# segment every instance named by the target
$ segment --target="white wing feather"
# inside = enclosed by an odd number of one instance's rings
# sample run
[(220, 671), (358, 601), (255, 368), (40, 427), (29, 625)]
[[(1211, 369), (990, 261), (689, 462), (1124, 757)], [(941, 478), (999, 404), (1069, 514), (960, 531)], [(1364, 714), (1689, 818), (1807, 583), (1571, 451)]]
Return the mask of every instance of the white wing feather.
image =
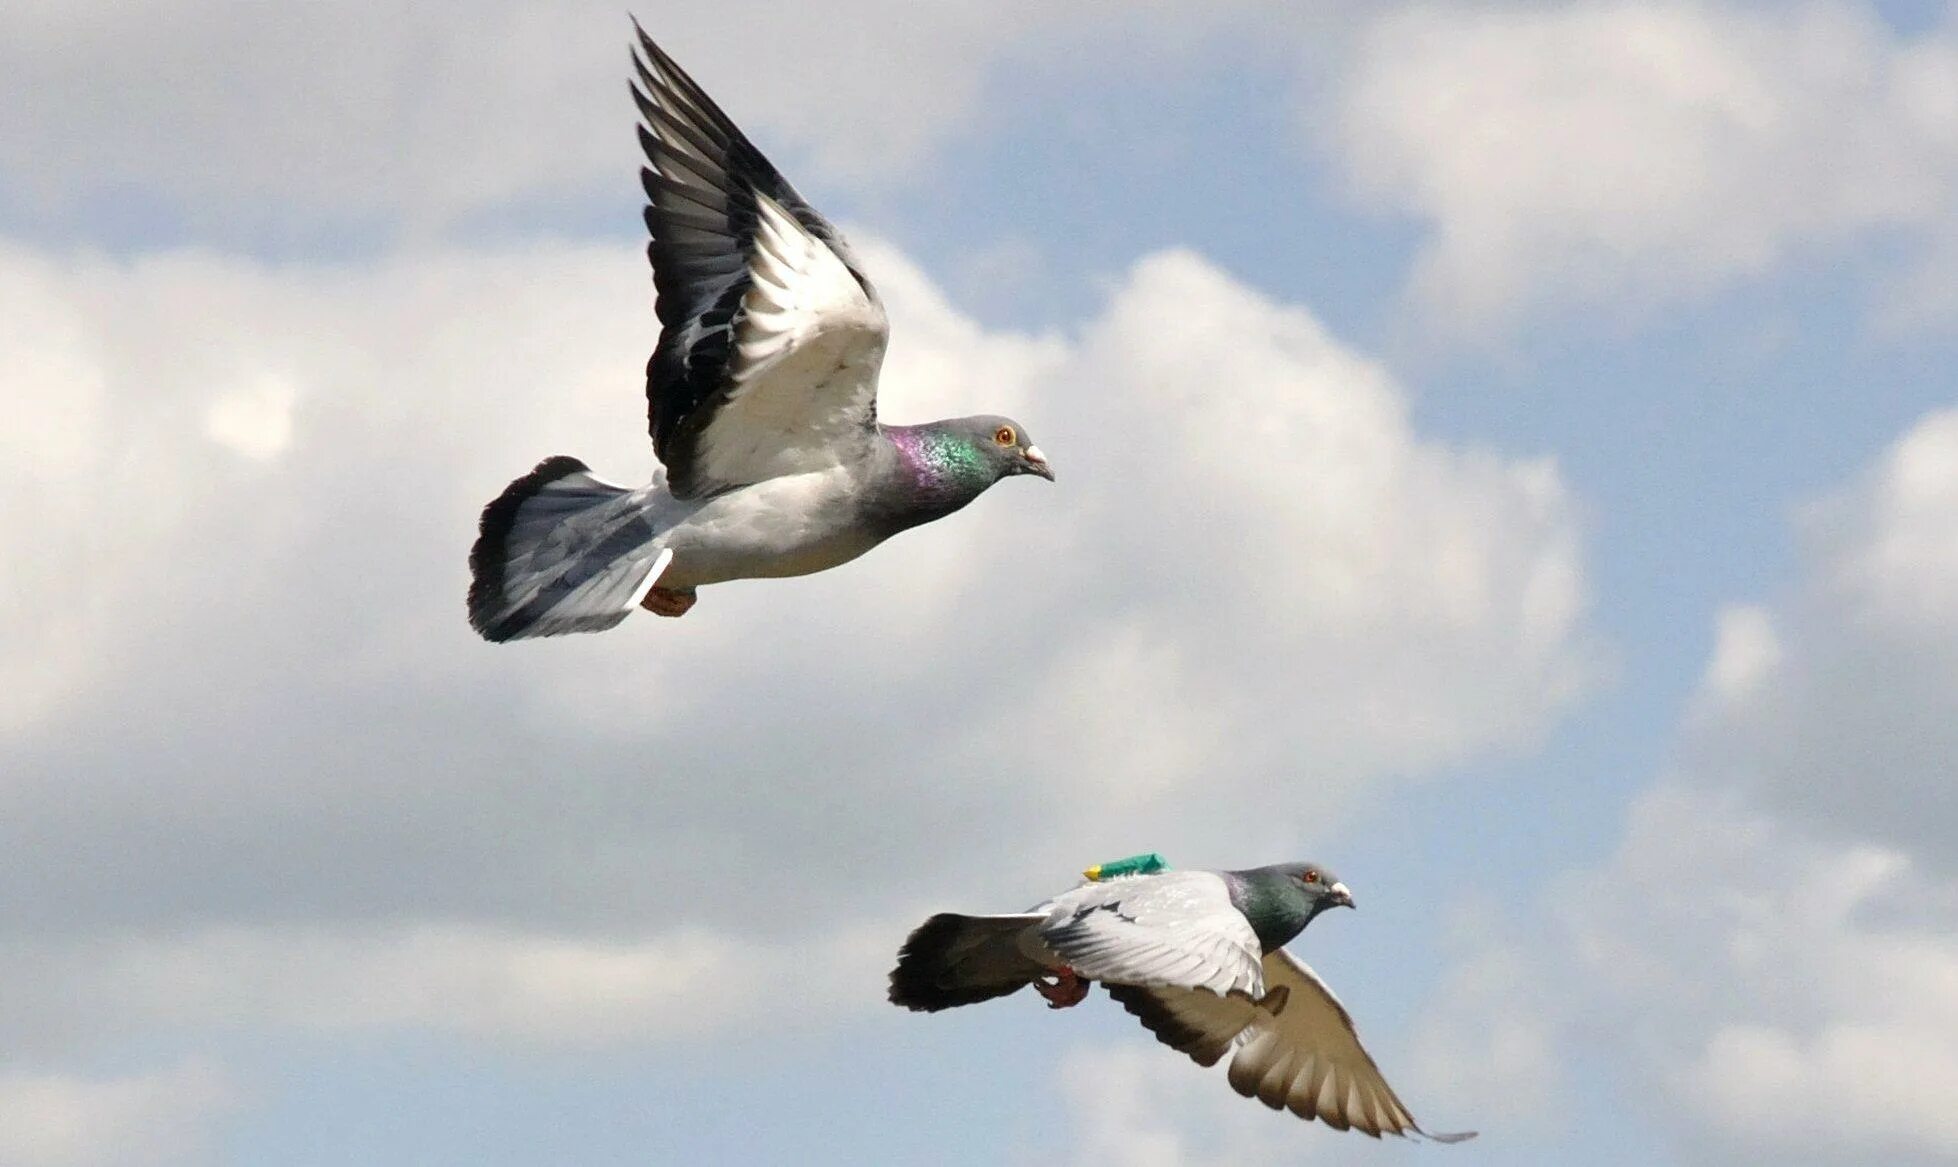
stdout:
[(759, 194), (757, 227), (743, 314), (737, 326), (729, 389), (699, 439), (700, 469), (714, 481), (744, 483), (831, 467), (858, 454), (871, 431), (877, 381), (888, 333), (886, 314), (827, 243), (811, 234), (775, 200)]
[(1263, 992), (1258, 942), (1246, 918), (1231, 904), (1224, 880), (1211, 872), (1186, 871), (1089, 883), (1049, 902), (1049, 920), (1038, 929), (1038, 936), (1055, 957), (1083, 977), (1113, 985), (1202, 987), (1221, 995), (1235, 990), (1255, 996)]

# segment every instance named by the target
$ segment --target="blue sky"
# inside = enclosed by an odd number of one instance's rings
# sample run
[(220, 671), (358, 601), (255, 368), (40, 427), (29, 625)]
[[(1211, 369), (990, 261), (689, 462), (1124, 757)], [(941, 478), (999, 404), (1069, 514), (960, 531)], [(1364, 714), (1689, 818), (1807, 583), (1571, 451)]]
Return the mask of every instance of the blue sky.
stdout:
[[(639, 237), (623, 19), (600, 4), (374, 7), (352, 0), (275, 13), (185, 0), (159, 6), (23, 4), (0, 18), (0, 365), (10, 401), (0, 655), (0, 967), (0, 1162), (33, 1164), (1224, 1163), (1252, 1158), (1502, 1163), (1943, 1162), (1958, 1152), (1958, 856), (1948, 763), (1958, 708), (1958, 297), (1958, 10), (1939, 2), (1039, 6), (848, 3), (815, 15), (764, 0), (638, 15), (862, 252), (894, 315), (886, 417), (1001, 410), (1023, 419), (1059, 469), (821, 578), (711, 589), (688, 619), (511, 648), (477, 643), (459, 611), (474, 508), (534, 459), (563, 450), (620, 479), (649, 472), (637, 378), (654, 329)], [(1353, 884), (1362, 910), (1317, 923), (1295, 947), (1344, 997), (1389, 1078), (1428, 1126), (1484, 1132), (1457, 1148), (1382, 1146), (1268, 1113), (1157, 1045), (1108, 1002), (1056, 1015), (1018, 998), (926, 1019), (883, 1006), (881, 977), (906, 929), (933, 909), (1010, 910), (1062, 888), (1082, 864), (1147, 848), (1204, 867), (1313, 857)]]

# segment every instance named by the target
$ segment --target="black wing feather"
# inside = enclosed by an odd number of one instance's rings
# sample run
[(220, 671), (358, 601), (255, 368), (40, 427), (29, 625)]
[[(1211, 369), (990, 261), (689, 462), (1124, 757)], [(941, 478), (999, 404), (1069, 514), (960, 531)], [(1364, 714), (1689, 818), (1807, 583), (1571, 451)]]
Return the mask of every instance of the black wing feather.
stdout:
[(694, 443), (725, 396), (737, 327), (742, 317), (758, 215), (757, 195), (765, 195), (783, 207), (810, 234), (830, 246), (873, 300), (876, 296), (833, 228), (806, 202), (698, 85), (634, 21), (638, 47), (632, 58), (638, 82), (630, 87), (642, 121), (637, 134), (647, 163), (640, 176), (649, 203), (644, 212), (662, 334), (647, 367), (648, 420), (655, 451), (667, 467), (669, 488), (682, 498), (704, 489), (694, 473)]

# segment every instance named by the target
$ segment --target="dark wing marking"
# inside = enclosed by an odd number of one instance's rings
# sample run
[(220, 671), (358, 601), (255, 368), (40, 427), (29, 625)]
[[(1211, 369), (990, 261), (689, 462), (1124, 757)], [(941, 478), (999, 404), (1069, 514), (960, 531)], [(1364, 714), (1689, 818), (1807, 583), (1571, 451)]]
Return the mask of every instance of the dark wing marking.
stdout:
[(641, 171), (661, 336), (647, 369), (650, 432), (674, 493), (682, 498), (834, 463), (852, 437), (875, 427), (875, 381), (887, 332), (882, 307), (839, 236), (800, 196), (709, 97), (635, 22), (638, 44), (632, 93), (642, 119), (638, 137), (648, 165)]

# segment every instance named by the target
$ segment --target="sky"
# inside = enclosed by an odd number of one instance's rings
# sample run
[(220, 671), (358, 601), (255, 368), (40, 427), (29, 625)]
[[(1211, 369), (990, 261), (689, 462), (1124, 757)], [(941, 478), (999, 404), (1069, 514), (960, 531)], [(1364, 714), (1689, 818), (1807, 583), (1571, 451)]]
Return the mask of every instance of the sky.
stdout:
[[(642, 3), (636, 14), (853, 243), (893, 319), (880, 408), (894, 422), (986, 411), (1017, 417), (1056, 466), (828, 574), (712, 587), (684, 621), (635, 618), (607, 634), (493, 647), (464, 622), (465, 557), (480, 505), (542, 456), (570, 452), (615, 480), (649, 475), (641, 370), (657, 330), (642, 247), (624, 14), (600, 2), (250, 5), (218, 0), (15, 0), (0, 19), (0, 823), (0, 1165), (884, 1163), (1201, 1167), (1250, 1161), (1493, 1164), (1935, 1164), (1958, 1151), (1958, 297), (1958, 5), (1930, 0), (1073, 3)], [(1013, 911), (1069, 886), (1084, 865), (1150, 849), (1191, 868), (1309, 859), (1339, 871), (1361, 910), (1320, 919), (1293, 947), (1340, 993), (1389, 1079), (1425, 1126), (1483, 1132), (1452, 1148), (1381, 1144), (1270, 1113), (1157, 1043), (1105, 998), (1056, 1014), (1028, 994), (927, 1018), (885, 1004), (883, 979), (907, 930), (936, 910)]]

